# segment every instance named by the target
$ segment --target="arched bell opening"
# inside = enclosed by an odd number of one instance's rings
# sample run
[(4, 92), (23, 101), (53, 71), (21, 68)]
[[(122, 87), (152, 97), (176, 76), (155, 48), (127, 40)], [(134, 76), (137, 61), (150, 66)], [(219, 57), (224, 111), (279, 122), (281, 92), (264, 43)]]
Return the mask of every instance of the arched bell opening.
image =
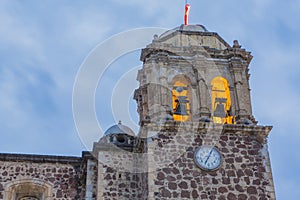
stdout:
[(191, 103), (192, 99), (191, 98), (191, 94), (190, 81), (186, 78), (183, 76), (177, 76), (173, 79), (172, 84), (173, 82), (172, 89), (172, 103), (173, 117), (175, 121), (180, 121), (185, 122), (191, 120)]
[(235, 118), (232, 114), (231, 104), (230, 91), (228, 82), (225, 78), (221, 77), (216, 77), (211, 81), (212, 89), (212, 106), (213, 114), (212, 112), (214, 124), (215, 123), (222, 124), (235, 124)]

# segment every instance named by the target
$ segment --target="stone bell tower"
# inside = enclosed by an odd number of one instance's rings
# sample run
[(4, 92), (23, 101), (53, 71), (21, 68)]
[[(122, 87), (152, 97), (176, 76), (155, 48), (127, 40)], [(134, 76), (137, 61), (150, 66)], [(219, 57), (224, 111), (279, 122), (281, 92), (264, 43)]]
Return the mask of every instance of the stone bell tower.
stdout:
[[(198, 25), (193, 25), (185, 26), (183, 25), (175, 29), (166, 32), (159, 37), (155, 36), (153, 42), (142, 51), (141, 59), (144, 63), (143, 69), (139, 71), (138, 78), (140, 85), (135, 97), (138, 103), (141, 124), (145, 121), (160, 121), (178, 119), (180, 114), (184, 119), (183, 121), (199, 121), (201, 118), (207, 120), (212, 117), (227, 118), (222, 120), (229, 124), (236, 123), (256, 123), (252, 115), (250, 96), (248, 67), (252, 58), (251, 54), (244, 49), (243, 50), (236, 40), (232, 48), (216, 33), (208, 32), (204, 26)], [(180, 113), (178, 109), (183, 109), (184, 113)]]
[(138, 136), (140, 141), (145, 141), (147, 156), (147, 163), (148, 199), (275, 199), (275, 195), (267, 144), (267, 137), (272, 127), (258, 125), (252, 114), (249, 81), (249, 65), (252, 58), (251, 54), (240, 46), (238, 41), (234, 41), (232, 46), (227, 43), (216, 32), (209, 32), (203, 25), (182, 25), (159, 36), (155, 35), (152, 43), (142, 50), (141, 59), (143, 67), (138, 73), (138, 79), (140, 86), (135, 92), (135, 98), (137, 102), (141, 128)]

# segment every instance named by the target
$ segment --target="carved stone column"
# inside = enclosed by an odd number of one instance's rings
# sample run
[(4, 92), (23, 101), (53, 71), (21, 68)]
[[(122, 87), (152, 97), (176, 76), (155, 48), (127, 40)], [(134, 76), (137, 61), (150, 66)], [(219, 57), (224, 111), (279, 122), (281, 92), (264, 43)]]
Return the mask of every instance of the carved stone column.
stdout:
[(237, 117), (237, 121), (246, 120), (250, 120), (252, 115), (251, 113), (251, 109), (250, 94), (248, 80), (245, 73), (247, 67), (245, 64), (244, 65), (240, 59), (232, 59), (231, 62), (232, 71), (234, 79), (235, 92), (236, 102), (236, 108), (235, 112)]

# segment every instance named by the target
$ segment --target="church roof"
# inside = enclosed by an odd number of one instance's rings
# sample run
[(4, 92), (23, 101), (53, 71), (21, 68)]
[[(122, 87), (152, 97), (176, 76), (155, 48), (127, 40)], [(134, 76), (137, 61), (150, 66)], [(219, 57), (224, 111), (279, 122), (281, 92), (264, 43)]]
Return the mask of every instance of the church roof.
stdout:
[(196, 24), (198, 25), (182, 25), (175, 28), (167, 31), (160, 35), (159, 39), (166, 37), (173, 34), (173, 33), (180, 32), (208, 32), (208, 30), (202, 25)]
[[(208, 31), (203, 25), (195, 24), (197, 25), (181, 25), (175, 28), (168, 30), (160, 35), (161, 36), (155, 35), (151, 44), (147, 45), (147, 47), (143, 49), (140, 59), (141, 61), (145, 62), (145, 59), (149, 57), (158, 50), (163, 50), (175, 53), (177, 55), (182, 55), (188, 52), (187, 49), (192, 53), (196, 53), (196, 51), (203, 52), (204, 48), (207, 53), (208, 48), (214, 57), (217, 50), (219, 52), (233, 48), (221, 37), (215, 32)], [(193, 51), (190, 50), (192, 46)]]
[(104, 135), (119, 134), (127, 134), (133, 136), (135, 136), (135, 134), (128, 126), (122, 125), (121, 121), (117, 124), (112, 126), (108, 129), (105, 131)]

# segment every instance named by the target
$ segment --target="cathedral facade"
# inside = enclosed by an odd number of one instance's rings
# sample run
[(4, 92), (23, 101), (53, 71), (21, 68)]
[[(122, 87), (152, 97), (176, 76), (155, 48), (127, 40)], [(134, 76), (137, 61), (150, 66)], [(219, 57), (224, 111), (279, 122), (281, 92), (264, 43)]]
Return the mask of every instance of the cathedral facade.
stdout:
[(252, 114), (249, 81), (249, 65), (253, 56), (235, 41), (230, 45), (214, 32), (209, 32), (203, 25), (183, 25), (159, 35), (155, 35), (152, 42), (143, 49), (140, 58), (143, 64), (136, 77), (140, 84), (133, 94), (138, 106), (140, 129), (138, 135), (120, 122), (107, 130), (102, 138), (95, 142), (92, 152), (83, 152), (81, 157), (74, 157), (8, 154), (0, 154), (0, 199), (11, 200), (46, 200), (50, 199), (65, 200), (70, 199), (110, 200), (114, 199), (143, 200), (178, 199), (259, 200), (276, 199), (268, 150), (267, 139), (272, 127), (259, 125)]

